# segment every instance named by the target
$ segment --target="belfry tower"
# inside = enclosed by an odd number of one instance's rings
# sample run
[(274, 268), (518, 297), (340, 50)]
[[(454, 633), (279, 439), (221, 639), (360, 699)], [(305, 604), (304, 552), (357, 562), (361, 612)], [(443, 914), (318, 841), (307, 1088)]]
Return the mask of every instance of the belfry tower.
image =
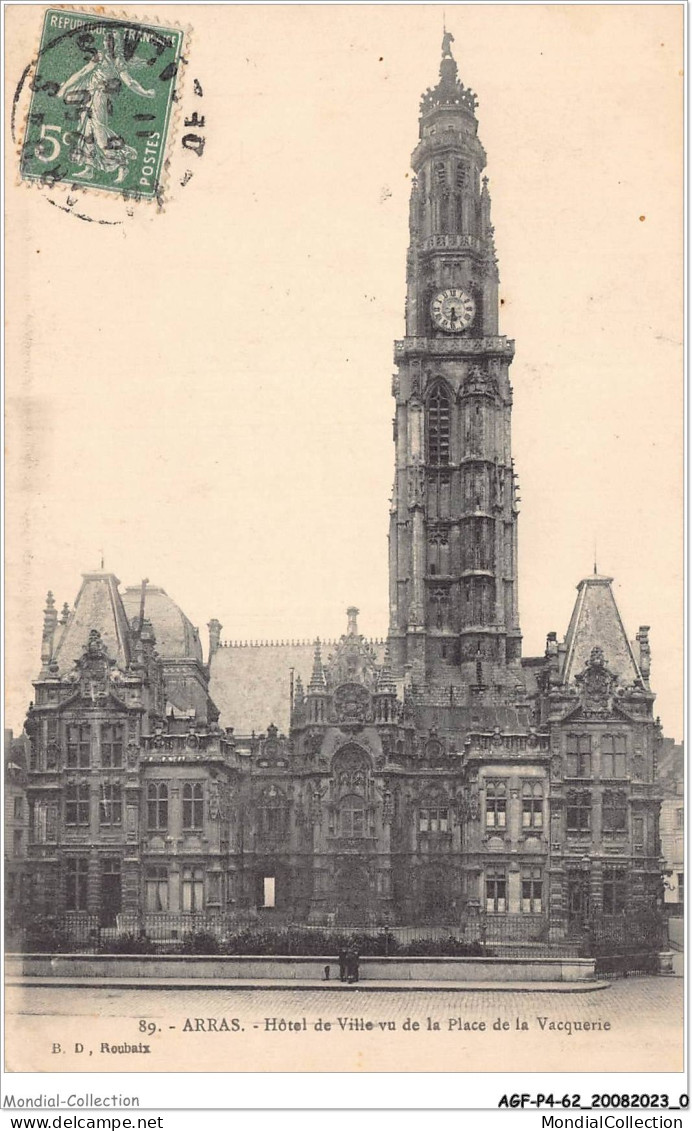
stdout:
[(396, 464), (390, 527), (390, 642), (393, 671), (400, 677), (408, 673), (413, 683), (478, 687), (518, 682), (521, 648), (517, 594), (517, 494), (511, 454), (511, 389), (508, 374), (515, 343), (498, 334), (498, 278), (487, 178), (482, 176), (487, 157), (477, 134), (476, 95), (460, 81), (451, 49), (452, 34), (444, 32), (439, 82), (421, 97), (420, 140), (412, 155), (413, 179), (410, 204), (410, 242), (407, 257), (406, 338), (395, 343), (396, 374), (394, 378)]

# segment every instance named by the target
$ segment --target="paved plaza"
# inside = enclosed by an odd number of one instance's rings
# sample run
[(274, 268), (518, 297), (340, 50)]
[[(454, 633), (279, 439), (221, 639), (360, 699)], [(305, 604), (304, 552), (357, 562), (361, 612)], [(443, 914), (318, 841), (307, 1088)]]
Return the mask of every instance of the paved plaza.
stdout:
[(378, 992), (360, 986), (337, 994), (321, 989), (128, 989), (93, 987), (8, 987), (6, 1003), (8, 1067), (42, 1070), (170, 1071), (194, 1067), (221, 1071), (275, 1070), (494, 1071), (500, 1066), (513, 1071), (666, 1071), (680, 1070), (682, 1054), (683, 980), (679, 977), (633, 977), (612, 982), (606, 989), (577, 993), (446, 990), (430, 993), (403, 989)]

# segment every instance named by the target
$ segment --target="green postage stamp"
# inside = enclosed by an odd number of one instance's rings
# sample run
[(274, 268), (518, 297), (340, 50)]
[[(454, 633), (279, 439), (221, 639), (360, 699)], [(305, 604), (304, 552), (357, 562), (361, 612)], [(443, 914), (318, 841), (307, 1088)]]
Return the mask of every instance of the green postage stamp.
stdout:
[(31, 84), (31, 98), (21, 156), (21, 177), (49, 185), (62, 182), (109, 191), (135, 198), (158, 198), (184, 37), (183, 30), (73, 10), (50, 9), (46, 10), (39, 53)]

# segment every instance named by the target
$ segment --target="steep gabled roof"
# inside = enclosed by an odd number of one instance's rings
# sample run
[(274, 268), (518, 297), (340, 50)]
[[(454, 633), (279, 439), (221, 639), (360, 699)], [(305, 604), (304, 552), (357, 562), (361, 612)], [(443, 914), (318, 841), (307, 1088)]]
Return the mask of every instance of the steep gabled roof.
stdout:
[(53, 659), (57, 662), (61, 674), (65, 674), (72, 670), (74, 664), (82, 655), (92, 629), (98, 631), (109, 655), (123, 669), (127, 667), (130, 657), (128, 622), (118, 589), (119, 581), (114, 574), (100, 571), (82, 574), (83, 581), (72, 612), (65, 626), (57, 630)]
[[(145, 591), (145, 618), (151, 622), (156, 639), (156, 652), (165, 660), (184, 658), (193, 658), (201, 663), (203, 659), (202, 648), (198, 632), (183, 612), (161, 587), (148, 584)], [(122, 600), (130, 622), (139, 615), (141, 595), (141, 586), (130, 586), (125, 589)]]
[(564, 683), (570, 683), (585, 669), (593, 648), (600, 647), (609, 670), (625, 685), (641, 680), (641, 675), (626, 633), (612, 590), (612, 578), (594, 574), (583, 579), (577, 586), (578, 594), (565, 642), (564, 664), (561, 675)]

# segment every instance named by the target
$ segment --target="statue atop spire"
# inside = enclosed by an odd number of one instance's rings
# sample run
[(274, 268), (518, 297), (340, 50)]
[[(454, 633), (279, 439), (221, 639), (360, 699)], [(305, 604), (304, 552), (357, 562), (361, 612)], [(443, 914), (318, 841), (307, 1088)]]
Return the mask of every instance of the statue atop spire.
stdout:
[(444, 27), (441, 48), (441, 59), (439, 71), (439, 80), (437, 86), (426, 91), (421, 100), (421, 111), (423, 115), (442, 109), (458, 108), (474, 116), (477, 103), (476, 95), (459, 80), (457, 63), (452, 53), (451, 45), (454, 41), (454, 35)]

